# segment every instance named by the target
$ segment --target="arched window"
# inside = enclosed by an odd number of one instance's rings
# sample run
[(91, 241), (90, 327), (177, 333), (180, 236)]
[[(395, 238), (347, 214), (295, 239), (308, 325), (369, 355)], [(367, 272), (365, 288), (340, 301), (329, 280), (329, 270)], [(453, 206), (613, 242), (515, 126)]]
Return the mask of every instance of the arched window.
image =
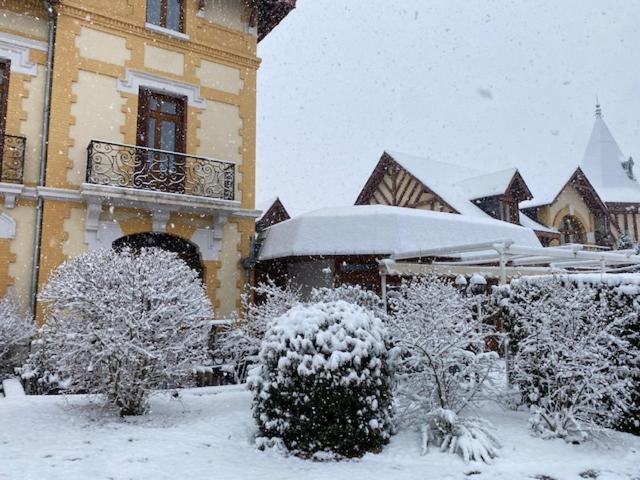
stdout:
[(143, 248), (160, 248), (168, 251), (177, 253), (178, 257), (184, 261), (194, 270), (198, 273), (200, 279), (204, 280), (203, 269), (199, 251), (197, 246), (188, 241), (176, 236), (162, 233), (143, 233), (128, 235), (113, 242), (112, 247), (117, 250), (128, 247), (135, 251), (138, 251)]
[(562, 220), (559, 227), (559, 230), (561, 234), (561, 240), (562, 244), (573, 243), (583, 244), (586, 243), (586, 231), (579, 219), (572, 215), (567, 215)]

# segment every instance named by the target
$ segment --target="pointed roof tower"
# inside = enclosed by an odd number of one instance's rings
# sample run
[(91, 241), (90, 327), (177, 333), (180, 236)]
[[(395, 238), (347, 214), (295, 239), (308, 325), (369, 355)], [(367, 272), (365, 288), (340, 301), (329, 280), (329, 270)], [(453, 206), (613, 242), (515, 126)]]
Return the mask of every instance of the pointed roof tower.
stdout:
[(601, 106), (597, 102), (595, 113), (595, 122), (580, 166), (583, 171), (602, 199), (607, 202), (640, 203), (640, 184), (629, 176), (625, 167), (625, 158), (603, 119)]

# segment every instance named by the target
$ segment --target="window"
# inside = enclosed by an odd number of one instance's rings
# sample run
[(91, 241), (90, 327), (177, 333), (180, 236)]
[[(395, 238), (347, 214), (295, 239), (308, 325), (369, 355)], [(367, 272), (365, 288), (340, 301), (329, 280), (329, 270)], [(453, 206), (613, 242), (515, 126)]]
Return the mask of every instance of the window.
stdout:
[(581, 222), (575, 216), (567, 215), (562, 220), (560, 224), (559, 230), (561, 234), (561, 240), (563, 244), (572, 243), (582, 244), (586, 243), (586, 239), (585, 230)]
[(7, 105), (9, 85), (10, 65), (10, 60), (0, 61), (0, 136), (3, 136), (5, 133), (5, 129), (7, 110)]
[(180, 32), (184, 32), (184, 0), (147, 0), (147, 22), (167, 29)]
[[(9, 86), (10, 68), (11, 62), (8, 60), (2, 60), (0, 63), (0, 172), (4, 170), (5, 162), (5, 132)], [(8, 152), (11, 149), (7, 149)]]
[(150, 148), (139, 161), (137, 165), (135, 182), (146, 187), (162, 191), (183, 193), (184, 189), (185, 169), (185, 156), (179, 154), (185, 152), (186, 134), (186, 99), (182, 97), (175, 97), (155, 92), (148, 89), (140, 89), (139, 100), (137, 146)]
[(512, 200), (503, 198), (501, 201), (502, 212), (501, 213), (501, 220), (512, 223), (517, 224), (519, 223), (519, 213), (517, 201)]

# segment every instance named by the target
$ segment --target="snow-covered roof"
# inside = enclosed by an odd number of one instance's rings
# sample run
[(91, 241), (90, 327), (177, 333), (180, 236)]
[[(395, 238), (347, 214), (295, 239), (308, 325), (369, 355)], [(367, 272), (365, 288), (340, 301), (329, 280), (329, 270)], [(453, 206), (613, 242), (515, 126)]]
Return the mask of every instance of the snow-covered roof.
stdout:
[(640, 184), (627, 176), (622, 164), (626, 159), (602, 117), (601, 110), (597, 107), (595, 122), (581, 162), (576, 161), (566, 162), (556, 162), (552, 165), (545, 166), (545, 170), (535, 172), (528, 176), (526, 180), (534, 199), (520, 203), (521, 209), (551, 204), (579, 167), (593, 186), (602, 201), (607, 202), (640, 203)]
[(548, 227), (535, 221), (522, 212), (519, 216), (519, 221), (522, 226), (528, 228), (538, 231), (555, 234), (559, 234), (559, 231), (557, 229)]
[(306, 213), (266, 229), (266, 236), (258, 259), (263, 260), (296, 256), (359, 255), (390, 255), (406, 251), (445, 247), (466, 242), (485, 242), (503, 239), (509, 239), (520, 245), (540, 247), (540, 243), (533, 230), (487, 217), (479, 217), (380, 205), (365, 205), (325, 208)]
[(455, 186), (465, 192), (466, 196), (470, 199), (475, 199), (504, 194), (517, 172), (517, 168), (509, 168), (501, 171), (491, 172), (467, 178), (456, 183)]
[(600, 114), (597, 114), (590, 138), (581, 164), (581, 168), (604, 202), (621, 202), (640, 203), (640, 184), (627, 175), (622, 165), (626, 159)]
[[(515, 168), (503, 170), (495, 173), (434, 160), (429, 158), (412, 155), (400, 152), (387, 150), (386, 153), (405, 169), (457, 211), (461, 214), (485, 218), (493, 218), (470, 201), (485, 196), (499, 195), (505, 192), (516, 172)], [(512, 176), (505, 180), (510, 172)]]
[(526, 200), (520, 203), (520, 208), (523, 209), (547, 205), (553, 202), (557, 196), (578, 168), (578, 162), (565, 164), (556, 164), (552, 167), (544, 171), (536, 172), (535, 174), (527, 176), (527, 183), (534, 197), (530, 200)]

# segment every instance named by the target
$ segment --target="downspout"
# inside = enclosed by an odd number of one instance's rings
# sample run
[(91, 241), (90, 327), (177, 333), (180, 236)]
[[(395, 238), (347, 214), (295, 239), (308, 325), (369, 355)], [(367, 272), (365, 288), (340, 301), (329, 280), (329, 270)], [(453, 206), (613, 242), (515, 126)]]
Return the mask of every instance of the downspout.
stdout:
[[(53, 76), (53, 67), (55, 40), (57, 25), (57, 18), (54, 6), (55, 0), (43, 0), (43, 4), (48, 16), (48, 36), (44, 104), (42, 133), (41, 134), (41, 151), (39, 165), (39, 175), (37, 187), (43, 187), (46, 183), (46, 167), (48, 151), (50, 118), (51, 104), (51, 95)], [(32, 269), (30, 309), (35, 320), (37, 294), (38, 292), (38, 280), (40, 268), (40, 260), (42, 233), (44, 200), (36, 188), (36, 212), (34, 242), (34, 253)]]

